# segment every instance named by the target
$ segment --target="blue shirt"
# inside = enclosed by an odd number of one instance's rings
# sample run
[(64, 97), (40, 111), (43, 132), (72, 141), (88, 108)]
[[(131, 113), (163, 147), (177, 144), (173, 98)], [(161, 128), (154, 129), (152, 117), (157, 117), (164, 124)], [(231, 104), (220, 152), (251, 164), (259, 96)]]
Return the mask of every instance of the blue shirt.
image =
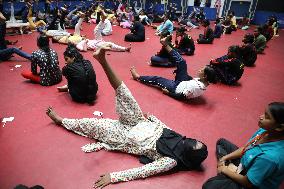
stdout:
[[(256, 145), (251, 148), (247, 150), (241, 159), (242, 166), (248, 171), (246, 175), (252, 184), (260, 189), (278, 189), (281, 183), (284, 179), (284, 140), (279, 141), (271, 142)], [(252, 137), (249, 141), (251, 141), (256, 136), (266, 131), (263, 129), (259, 129)]]
[(159, 30), (157, 31), (161, 33), (164, 32), (169, 31), (171, 34), (173, 31), (173, 24), (168, 18), (168, 20), (164, 22), (159, 26), (158, 26), (157, 30)]

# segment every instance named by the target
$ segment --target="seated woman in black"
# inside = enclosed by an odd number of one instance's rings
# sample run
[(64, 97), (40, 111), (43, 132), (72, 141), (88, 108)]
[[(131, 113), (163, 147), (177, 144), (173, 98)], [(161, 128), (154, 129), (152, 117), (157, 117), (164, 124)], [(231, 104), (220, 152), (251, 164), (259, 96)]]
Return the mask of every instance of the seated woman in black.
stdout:
[(145, 41), (145, 28), (143, 24), (139, 21), (140, 19), (138, 15), (137, 14), (134, 18), (135, 20), (134, 24), (130, 27), (131, 33), (127, 34), (125, 37), (125, 41), (132, 42), (141, 42)]
[(225, 84), (230, 85), (234, 85), (241, 77), (243, 73), (244, 69), (244, 65), (241, 61), (239, 57), (240, 57), (240, 47), (238, 46), (229, 46), (227, 55), (221, 57), (210, 61), (210, 65), (215, 71), (219, 81)]
[(73, 100), (77, 102), (84, 103), (86, 102), (92, 105), (96, 97), (96, 94), (98, 90), (98, 86), (96, 80), (96, 75), (92, 65), (90, 61), (88, 60), (83, 59), (83, 57), (79, 52), (74, 45), (69, 44), (64, 53), (64, 57), (66, 62), (66, 66), (63, 67), (62, 72), (65, 77), (66, 77), (68, 83), (69, 84), (61, 87), (58, 87), (58, 91), (61, 92), (69, 92)]
[[(151, 57), (150, 64), (151, 66), (164, 67), (174, 67), (176, 66), (176, 62), (171, 60), (169, 52), (162, 46), (161, 50), (155, 55)], [(169, 44), (170, 47), (173, 48), (174, 48), (174, 45), (172, 43), (172, 37), (168, 31), (166, 32), (161, 33), (161, 37), (160, 39), (164, 38), (168, 36)]]
[(257, 54), (255, 46), (253, 45), (254, 39), (254, 35), (249, 33), (245, 35), (243, 40), (242, 40), (244, 44), (241, 46), (240, 51), (241, 58), (245, 66), (253, 66), (257, 58)]
[(225, 20), (223, 21), (222, 26), (223, 30), (225, 34), (231, 34), (233, 30), (233, 28), (231, 18), (230, 16), (227, 16)]
[[(192, 37), (185, 33), (186, 29), (187, 28), (181, 27), (176, 31), (175, 47), (179, 53), (179, 54), (183, 55), (187, 55), (189, 56), (194, 54), (195, 49), (194, 40), (193, 41)], [(178, 41), (178, 37), (182, 37), (180, 39), (180, 41)]]
[(199, 44), (212, 44), (214, 39), (214, 36), (213, 31), (210, 27), (210, 23), (209, 20), (205, 19), (207, 20), (204, 20), (202, 25), (205, 27), (204, 34), (200, 34), (199, 36), (199, 40), (198, 38), (197, 41)]

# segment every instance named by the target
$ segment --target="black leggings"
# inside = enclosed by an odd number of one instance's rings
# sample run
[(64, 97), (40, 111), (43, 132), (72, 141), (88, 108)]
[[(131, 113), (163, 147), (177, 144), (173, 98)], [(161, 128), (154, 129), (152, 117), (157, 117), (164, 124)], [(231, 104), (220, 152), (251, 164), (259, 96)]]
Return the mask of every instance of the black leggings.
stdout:
[(125, 35), (125, 39), (124, 40), (128, 42), (141, 42), (145, 41), (145, 37), (143, 37), (130, 33), (131, 34), (127, 34)]
[[(209, 179), (203, 184), (202, 189), (246, 189), (228, 177), (223, 174), (218, 174), (218, 175)], [(225, 139), (222, 138), (218, 140), (216, 144), (216, 155), (218, 159), (219, 159), (224, 156), (233, 152), (239, 148), (236, 145)], [(238, 166), (240, 162), (240, 158), (233, 160), (230, 162), (232, 163), (237, 166)]]

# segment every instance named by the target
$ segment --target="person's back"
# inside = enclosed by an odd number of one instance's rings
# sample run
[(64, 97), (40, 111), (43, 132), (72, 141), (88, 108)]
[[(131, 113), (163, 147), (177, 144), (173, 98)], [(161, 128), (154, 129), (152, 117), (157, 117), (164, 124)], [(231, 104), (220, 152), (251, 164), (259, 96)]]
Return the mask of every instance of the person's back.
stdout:
[(257, 58), (257, 54), (256, 49), (253, 44), (246, 44), (241, 47), (241, 52), (243, 63), (247, 66), (253, 66)]
[(89, 60), (83, 60), (81, 61), (76, 61), (70, 64), (67, 64), (62, 70), (63, 75), (65, 76), (68, 82), (68, 86), (69, 92), (73, 100), (79, 102), (90, 102), (94, 100), (95, 99), (98, 88), (98, 86), (96, 80), (96, 75), (92, 65)]
[(221, 82), (228, 85), (232, 85), (236, 83), (241, 77), (243, 73), (244, 69), (244, 66), (242, 62), (237, 58), (231, 58), (226, 55), (214, 60), (216, 62), (211, 61), (211, 64), (215, 70), (218, 78), (219, 78)]
[(262, 53), (264, 50), (266, 46), (266, 40), (265, 36), (261, 35), (263, 34), (258, 34), (260, 35), (256, 37), (254, 44), (258, 53)]
[(48, 86), (53, 85), (58, 83), (62, 80), (62, 76), (59, 65), (57, 53), (52, 49), (48, 49), (50, 50), (48, 52), (41, 49), (38, 50), (33, 52), (31, 58), (31, 70), (34, 75), (37, 75), (37, 66), (41, 67), (40, 68), (39, 77), (40, 75), (40, 84), (44, 86)]
[(131, 32), (136, 35), (140, 37), (145, 40), (145, 29), (144, 25), (140, 22), (139, 21), (135, 21), (133, 27), (132, 29), (131, 27)]

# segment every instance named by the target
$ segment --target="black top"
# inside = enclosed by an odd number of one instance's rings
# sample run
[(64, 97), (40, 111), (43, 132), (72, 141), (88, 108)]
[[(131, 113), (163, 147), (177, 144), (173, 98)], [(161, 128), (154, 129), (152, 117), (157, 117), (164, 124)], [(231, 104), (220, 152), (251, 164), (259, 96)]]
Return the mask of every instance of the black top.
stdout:
[(188, 49), (188, 48), (192, 51), (194, 52), (195, 50), (194, 40), (186, 34), (185, 33), (184, 38), (183, 36), (178, 44), (176, 44), (178, 49)]
[(7, 48), (6, 41), (5, 43), (6, 28), (6, 24), (5, 22), (1, 23), (0, 21), (0, 50), (3, 50)]
[(246, 44), (241, 47), (241, 54), (243, 62), (246, 66), (250, 66), (254, 65), (255, 62), (257, 58), (257, 54), (255, 46), (252, 44)]
[(37, 70), (37, 66), (41, 67), (40, 68), (40, 74), (39, 72), (40, 80), (40, 84), (44, 86), (49, 86), (54, 85), (58, 83), (62, 80), (62, 76), (61, 71), (59, 66), (58, 57), (57, 53), (52, 49), (49, 49), (49, 52), (46, 52), (40, 49), (38, 50), (33, 52), (31, 58), (31, 71), (34, 75), (38, 75)]
[(208, 26), (205, 30), (204, 33), (204, 38), (206, 39), (213, 40), (214, 38), (214, 33), (212, 29)]
[(142, 38), (143, 39), (145, 39), (145, 29), (144, 25), (140, 22), (139, 21), (135, 21), (133, 25), (132, 25), (130, 29), (132, 33)]
[[(190, 170), (196, 168), (198, 168), (202, 162), (206, 159), (208, 155), (207, 146), (203, 143), (194, 139), (183, 136), (176, 132), (166, 128), (164, 128), (161, 136), (156, 142), (156, 148), (158, 153), (164, 156), (169, 157), (177, 161), (177, 169), (180, 170)], [(140, 162), (146, 164), (152, 162), (152, 160), (148, 159), (144, 156), (143, 155), (141, 159), (140, 157)], [(196, 143), (198, 142), (202, 143), (202, 147), (199, 149), (195, 149)]]
[(211, 61), (210, 63), (216, 72), (217, 76), (220, 80), (221, 82), (225, 84), (232, 85), (241, 78), (242, 75), (244, 71), (244, 65), (240, 59), (236, 58), (230, 58), (226, 55)]
[(62, 72), (63, 74), (66, 78), (68, 82), (68, 86), (69, 92), (73, 100), (79, 102), (91, 102), (95, 100), (96, 95), (98, 88), (98, 86), (96, 80), (96, 75), (92, 65), (90, 61), (86, 60), (82, 60), (84, 61), (78, 61), (67, 65), (63, 67)]

